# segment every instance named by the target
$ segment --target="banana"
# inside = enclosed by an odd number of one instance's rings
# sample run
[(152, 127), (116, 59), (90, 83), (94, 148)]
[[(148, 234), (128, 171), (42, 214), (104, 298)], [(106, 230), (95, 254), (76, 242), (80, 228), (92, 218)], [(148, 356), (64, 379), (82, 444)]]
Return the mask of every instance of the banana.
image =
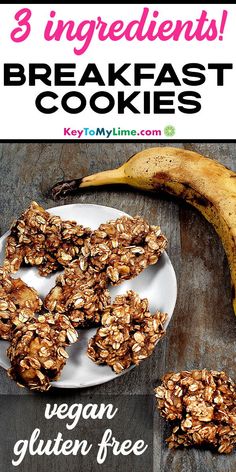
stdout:
[(115, 169), (102, 172), (76, 180), (58, 183), (52, 190), (54, 197), (76, 192), (80, 188), (110, 184), (127, 184), (138, 189), (154, 191), (162, 190), (174, 196), (180, 197), (199, 210), (202, 214), (214, 227), (221, 239), (228, 259), (231, 276), (233, 309), (236, 315), (236, 174), (216, 161), (205, 157), (195, 152), (169, 147), (158, 147), (144, 150), (136, 154), (120, 167)]

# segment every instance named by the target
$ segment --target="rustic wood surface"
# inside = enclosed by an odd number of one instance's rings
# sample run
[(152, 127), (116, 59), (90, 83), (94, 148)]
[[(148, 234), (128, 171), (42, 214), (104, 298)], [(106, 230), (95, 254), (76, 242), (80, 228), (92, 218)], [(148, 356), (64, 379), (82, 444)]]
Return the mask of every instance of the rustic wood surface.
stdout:
[[(73, 202), (102, 204), (115, 207), (132, 215), (139, 214), (155, 224), (160, 223), (169, 240), (168, 252), (176, 272), (178, 284), (178, 296), (176, 308), (165, 338), (158, 345), (155, 355), (127, 374), (109, 383), (81, 391), (77, 390), (79, 395), (106, 393), (111, 394), (149, 394), (165, 372), (197, 368), (225, 369), (236, 380), (235, 359), (236, 335), (236, 320), (231, 306), (230, 293), (230, 280), (226, 257), (220, 241), (214, 230), (197, 211), (182, 202), (175, 201), (165, 196), (154, 195), (125, 188), (102, 189), (98, 190), (90, 190), (55, 204), (60, 205)], [(78, 178), (87, 174), (117, 166), (124, 162), (130, 155), (155, 144), (121, 143), (67, 143), (63, 144), (37, 143), (0, 144), (0, 205), (1, 211), (0, 230), (2, 234), (7, 230), (14, 217), (20, 214), (33, 199), (47, 208), (55, 205), (48, 191), (56, 181), (63, 179)], [(236, 468), (236, 455), (223, 456), (207, 451), (193, 449), (187, 450), (169, 451), (163, 442), (168, 432), (163, 420), (155, 413), (154, 470), (164, 472), (234, 472)], [(218, 160), (232, 169), (236, 170), (236, 144), (217, 143), (213, 144), (178, 144), (176, 146), (199, 152), (207, 156)], [(4, 370), (0, 368), (0, 393), (26, 395), (26, 391), (17, 387), (14, 382), (8, 379)]]

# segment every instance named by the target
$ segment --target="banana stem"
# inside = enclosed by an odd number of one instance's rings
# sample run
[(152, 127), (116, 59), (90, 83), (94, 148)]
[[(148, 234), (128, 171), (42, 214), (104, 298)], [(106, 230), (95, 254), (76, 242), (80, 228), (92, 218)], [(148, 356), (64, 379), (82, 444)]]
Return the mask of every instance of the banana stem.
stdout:
[(52, 197), (56, 200), (57, 199), (66, 197), (68, 195), (72, 195), (78, 192), (80, 188), (83, 188), (93, 186), (97, 186), (111, 184), (125, 183), (126, 181), (125, 175), (124, 166), (122, 166), (116, 169), (105, 171), (88, 176), (81, 179), (76, 179), (58, 182), (51, 190)]
[(125, 183), (125, 175), (123, 166), (113, 170), (109, 170), (101, 172), (88, 176), (84, 177), (81, 181), (80, 186), (80, 188), (83, 188), (93, 186), (97, 186), (113, 184)]

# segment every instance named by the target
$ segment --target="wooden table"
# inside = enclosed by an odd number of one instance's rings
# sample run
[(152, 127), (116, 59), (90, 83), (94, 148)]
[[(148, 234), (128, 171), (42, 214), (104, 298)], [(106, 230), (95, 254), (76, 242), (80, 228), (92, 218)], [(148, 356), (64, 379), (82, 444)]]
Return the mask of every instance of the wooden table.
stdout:
[[(78, 395), (107, 393), (112, 394), (151, 394), (153, 389), (165, 372), (197, 368), (224, 369), (236, 380), (235, 359), (236, 335), (236, 321), (231, 305), (229, 271), (225, 254), (220, 241), (214, 230), (197, 211), (182, 202), (175, 201), (165, 196), (157, 196), (124, 188), (102, 189), (98, 190), (89, 190), (65, 201), (61, 200), (56, 205), (68, 203), (97, 203), (115, 207), (132, 215), (140, 214), (154, 224), (160, 224), (169, 241), (168, 252), (176, 272), (178, 284), (178, 297), (175, 312), (165, 338), (158, 345), (155, 355), (127, 374), (109, 383), (82, 391), (78, 391)], [(33, 199), (47, 208), (56, 206), (49, 193), (49, 189), (57, 180), (82, 177), (87, 174), (117, 166), (124, 162), (130, 155), (155, 144), (129, 143), (108, 143), (67, 143), (63, 144), (37, 143), (1, 144), (0, 171), (0, 198), (1, 214), (0, 229), (2, 234), (7, 230), (14, 217), (20, 214)], [(227, 456), (214, 454), (208, 451), (188, 450), (169, 451), (163, 441), (166, 434), (164, 421), (156, 413), (155, 418), (154, 470), (164, 472), (234, 472), (236, 468), (236, 454)], [(197, 151), (217, 160), (236, 171), (236, 144), (179, 144), (175, 146)], [(0, 393), (26, 395), (27, 391), (16, 386), (14, 382), (8, 379), (4, 370), (0, 368)]]

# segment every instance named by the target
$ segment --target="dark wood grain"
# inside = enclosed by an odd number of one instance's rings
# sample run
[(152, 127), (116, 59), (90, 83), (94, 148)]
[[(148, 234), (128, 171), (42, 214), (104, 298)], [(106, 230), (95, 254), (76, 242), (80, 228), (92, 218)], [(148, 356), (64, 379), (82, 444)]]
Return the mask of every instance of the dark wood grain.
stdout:
[[(230, 293), (230, 280), (226, 257), (220, 241), (213, 229), (197, 212), (188, 206), (164, 196), (153, 195), (124, 188), (102, 189), (98, 190), (89, 190), (65, 201), (61, 200), (57, 205), (68, 203), (95, 203), (113, 206), (132, 215), (141, 214), (153, 223), (160, 223), (169, 240), (169, 254), (174, 266), (178, 281), (178, 298), (175, 311), (165, 339), (159, 343), (155, 354), (138, 368), (111, 382), (97, 387), (78, 391), (78, 396), (90, 394), (131, 394), (150, 393), (165, 371), (198, 368), (224, 369), (236, 380), (235, 358), (236, 338), (236, 320), (231, 306)], [(60, 179), (80, 178), (87, 174), (117, 166), (123, 163), (130, 156), (149, 145), (141, 143), (120, 143), (114, 143), (19, 144), (0, 144), (0, 201), (1, 213), (0, 230), (2, 234), (7, 230), (13, 218), (21, 213), (33, 199), (48, 208), (55, 205), (49, 194), (49, 189)], [(170, 472), (234, 472), (236, 468), (236, 455), (221, 456), (208, 451), (197, 450), (169, 451), (164, 444), (164, 438), (168, 433), (163, 420), (155, 413), (155, 443), (154, 447), (155, 471)], [(217, 160), (236, 171), (236, 144), (182, 144), (175, 146), (197, 151)], [(0, 394), (27, 394), (25, 390), (19, 388), (7, 378), (6, 373), (0, 368)]]

